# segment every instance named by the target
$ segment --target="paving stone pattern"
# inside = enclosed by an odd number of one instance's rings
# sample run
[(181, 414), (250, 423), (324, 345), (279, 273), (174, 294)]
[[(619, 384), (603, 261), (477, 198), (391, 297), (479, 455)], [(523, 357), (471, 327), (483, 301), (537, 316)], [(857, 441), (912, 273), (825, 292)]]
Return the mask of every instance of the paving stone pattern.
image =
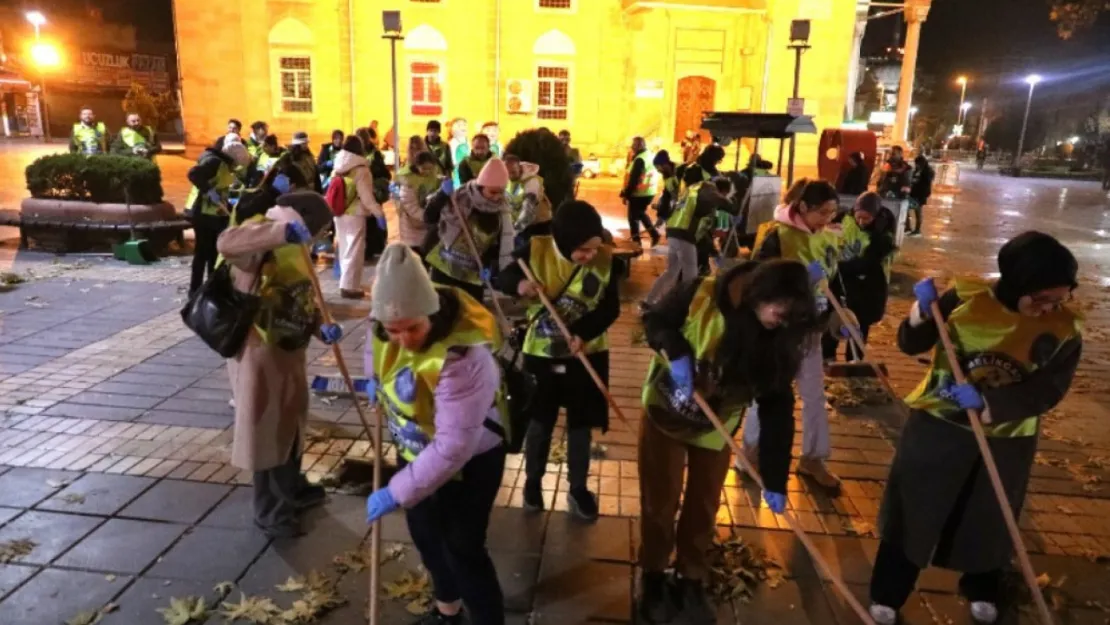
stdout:
[[(21, 252), (12, 268), (32, 279), (0, 298), (0, 542), (27, 539), (36, 543), (30, 554), (0, 566), (0, 624), (56, 623), (112, 601), (120, 606), (103, 623), (161, 623), (154, 610), (175, 597), (198, 595), (215, 607), (223, 598), (213, 586), (231, 580), (243, 593), (268, 595), (287, 606), (293, 598), (273, 586), (314, 570), (334, 575), (351, 604), (324, 618), (323, 623), (360, 623), (367, 594), (365, 572), (337, 572), (332, 559), (368, 540), (363, 499), (333, 494), (327, 506), (310, 514), (305, 538), (268, 542), (252, 527), (249, 476), (229, 465), (232, 411), (225, 363), (182, 326), (178, 314), (187, 280), (187, 259), (173, 258), (151, 267), (131, 267), (103, 259), (55, 259)], [(1109, 282), (1096, 247), (1103, 236), (1087, 228), (1107, 199), (1092, 186), (1069, 187), (1070, 222), (1020, 208), (1058, 204), (1061, 185), (1026, 180), (1017, 195), (996, 180), (969, 174), (959, 195), (936, 197), (927, 210), (926, 237), (907, 240), (897, 265), (887, 319), (872, 329), (872, 358), (886, 362), (896, 389), (904, 393), (918, 383), (924, 367), (894, 348), (894, 330), (909, 306), (909, 286), (921, 273), (941, 274), (993, 272), (993, 252), (1008, 237), (1031, 226), (1057, 233), (1075, 248), (1083, 267), (1079, 305), (1088, 317), (1084, 358), (1075, 387), (1063, 405), (1048, 418), (1021, 525), (1038, 570), (1058, 580), (1067, 576), (1067, 623), (1106, 623), (1110, 604), (1110, 571), (1101, 556), (1110, 555), (1110, 431), (1106, 427), (1110, 402), (1110, 341), (1102, 329), (1110, 317)], [(523, 459), (510, 456), (491, 522), (490, 544), (514, 623), (631, 622), (640, 508), (636, 456), (641, 386), (650, 357), (636, 313), (636, 303), (663, 268), (664, 249), (635, 260), (620, 319), (612, 331), (611, 390), (628, 424), (611, 414), (612, 429), (599, 440), (589, 478), (604, 515), (595, 526), (581, 526), (566, 516), (566, 466), (553, 461), (542, 486), (552, 513), (530, 516), (522, 511)], [(790, 504), (828, 562), (864, 601), (878, 542), (874, 534), (881, 495), (898, 436), (899, 415), (891, 406), (833, 411), (831, 468), (845, 479), (842, 496), (833, 498), (794, 476), (788, 484)], [(760, 587), (750, 603), (721, 606), (720, 622), (853, 623), (857, 620), (814, 567), (784, 523), (763, 506), (756, 488), (732, 472), (722, 492), (717, 522), (722, 536), (734, 534), (766, 550), (783, 565), (787, 580), (778, 589)], [(315, 480), (347, 458), (372, 458), (351, 401), (315, 396), (303, 468)], [(906, 623), (969, 623), (967, 608), (956, 595), (956, 575), (929, 569), (904, 613)], [(353, 374), (361, 374), (367, 303), (333, 300), (335, 314), (347, 331), (341, 350)], [(337, 373), (332, 350), (316, 343), (309, 349), (309, 375)], [(620, 213), (614, 190), (603, 184), (586, 191), (612, 224)], [(394, 514), (382, 524), (386, 542), (410, 543), (402, 517)], [(382, 577), (389, 580), (419, 564), (411, 546), (401, 561), (386, 564)], [(388, 603), (383, 623), (406, 623), (403, 605)], [(329, 293), (337, 291), (329, 270), (320, 274)], [(1009, 613), (1007, 622), (1033, 622), (1027, 614)]]

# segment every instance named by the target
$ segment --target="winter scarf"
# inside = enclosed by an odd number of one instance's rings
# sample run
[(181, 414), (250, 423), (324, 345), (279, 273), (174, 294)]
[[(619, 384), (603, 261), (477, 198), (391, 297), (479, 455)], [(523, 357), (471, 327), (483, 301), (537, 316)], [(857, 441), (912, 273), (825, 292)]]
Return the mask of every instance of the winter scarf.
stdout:
[[(502, 269), (512, 263), (512, 258), (514, 231), (512, 222), (510, 205), (504, 195), (500, 201), (491, 201), (482, 196), (480, 188), (475, 181), (471, 181), (455, 191), (452, 197), (457, 208), (464, 218), (468, 218), (473, 211), (487, 215), (497, 215), (500, 220), (500, 238), (498, 254), (499, 259), (498, 267)], [(439, 224), (439, 237), (445, 247), (453, 246), (466, 224), (460, 222), (455, 210), (448, 207), (441, 214)]]

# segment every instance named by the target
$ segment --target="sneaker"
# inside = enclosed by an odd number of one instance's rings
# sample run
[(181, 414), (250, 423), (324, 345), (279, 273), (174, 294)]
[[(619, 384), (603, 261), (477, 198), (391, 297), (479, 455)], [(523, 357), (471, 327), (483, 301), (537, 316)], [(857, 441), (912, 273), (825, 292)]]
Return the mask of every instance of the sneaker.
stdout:
[(877, 625), (894, 625), (897, 621), (898, 617), (898, 613), (895, 609), (888, 606), (877, 604), (871, 604), (868, 609), (869, 614)]
[(998, 618), (999, 615), (997, 607), (994, 603), (982, 601), (971, 602), (970, 609), (973, 620), (977, 623), (981, 623), (989, 625), (994, 623)]
[(829, 471), (823, 459), (808, 457), (802, 457), (799, 461), (796, 470), (798, 474), (811, 478), (820, 486), (830, 491), (839, 492), (841, 487), (841, 479)]
[(665, 572), (644, 572), (641, 579), (641, 594), (637, 603), (637, 611), (641, 621), (650, 625), (668, 624), (673, 623), (678, 611), (675, 601), (675, 595), (673, 581)]
[(352, 299), (359, 300), (365, 298), (365, 293), (363, 290), (359, 290), (341, 289), (340, 292), (341, 297), (345, 299)]
[(296, 506), (298, 510), (306, 510), (323, 504), (327, 498), (327, 494), (325, 490), (322, 486), (314, 485), (308, 485), (298, 491), (296, 498)]
[(452, 616), (445, 615), (439, 612), (437, 608), (433, 607), (431, 611), (419, 618), (413, 625), (465, 625), (466, 621), (462, 611)]
[(692, 625), (715, 625), (717, 621), (717, 609), (708, 597), (703, 583), (697, 580), (677, 578), (678, 595), (681, 603), (681, 611), (683, 622)]
[(568, 508), (573, 515), (584, 521), (592, 522), (597, 520), (599, 512), (598, 506), (595, 495), (585, 488), (573, 489), (567, 495)]
[(526, 480), (523, 492), (523, 505), (525, 510), (531, 512), (539, 512), (545, 509), (544, 501), (541, 486), (541, 482), (537, 481)]

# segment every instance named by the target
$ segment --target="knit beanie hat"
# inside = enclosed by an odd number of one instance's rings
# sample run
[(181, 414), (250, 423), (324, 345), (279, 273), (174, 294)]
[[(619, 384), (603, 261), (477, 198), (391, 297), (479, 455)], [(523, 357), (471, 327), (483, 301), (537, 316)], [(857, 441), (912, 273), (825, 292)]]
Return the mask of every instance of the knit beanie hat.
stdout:
[(584, 201), (577, 200), (563, 203), (555, 213), (552, 223), (552, 233), (558, 250), (564, 258), (570, 259), (573, 252), (584, 243), (594, 237), (600, 237), (604, 240), (604, 229), (600, 215), (592, 205)]
[(1042, 232), (1028, 231), (1013, 238), (1002, 247), (998, 256), (998, 265), (1001, 276), (996, 286), (996, 295), (1007, 307), (1016, 310), (1017, 302), (1021, 297), (1048, 289), (1060, 287), (1077, 288), (1078, 263), (1071, 251), (1053, 237)]
[(653, 159), (653, 165), (660, 166), (671, 163), (671, 158), (670, 160), (669, 154), (666, 149), (662, 149), (656, 153)]
[(494, 157), (489, 160), (483, 167), (477, 179), (478, 186), (489, 187), (504, 188), (508, 185), (509, 179), (509, 175), (506, 167), (504, 163), (501, 159)]
[(439, 297), (421, 260), (409, 247), (401, 243), (393, 243), (384, 250), (378, 262), (375, 281), (372, 288), (371, 317), (380, 322), (392, 322), (430, 316), (439, 311), (440, 307)]

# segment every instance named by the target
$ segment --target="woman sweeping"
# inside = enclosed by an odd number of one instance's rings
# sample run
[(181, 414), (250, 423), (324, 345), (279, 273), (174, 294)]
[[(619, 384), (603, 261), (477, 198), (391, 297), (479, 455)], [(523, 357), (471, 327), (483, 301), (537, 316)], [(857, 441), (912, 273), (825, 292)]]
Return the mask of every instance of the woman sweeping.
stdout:
[[(823, 180), (805, 181), (799, 194), (796, 185), (787, 193), (787, 202), (776, 209), (773, 221), (760, 226), (753, 255), (756, 260), (780, 258), (801, 262), (810, 270), (812, 281), (816, 284), (826, 277), (834, 275), (839, 251), (839, 237), (826, 227), (838, 211), (838, 194), (831, 184)], [(801, 396), (803, 429), (802, 456), (796, 469), (799, 473), (810, 477), (822, 487), (834, 492), (839, 490), (840, 480), (825, 465), (831, 451), (830, 435), (824, 385), (824, 374), (819, 334), (814, 334), (797, 373), (798, 391)], [(746, 419), (743, 438), (746, 453), (753, 466), (757, 466), (761, 418), (756, 404)], [(817, 294), (816, 299), (819, 312), (823, 315), (828, 313), (829, 305), (823, 294)]]
[[(532, 418), (526, 437), (524, 507), (533, 511), (544, 510), (542, 484), (559, 409), (567, 408), (568, 509), (579, 518), (588, 521), (597, 520), (598, 507), (595, 495), (586, 488), (593, 428), (608, 429), (608, 401), (575, 355), (582, 351), (606, 384), (609, 370), (608, 330), (620, 315), (619, 283), (624, 264), (604, 244), (607, 234), (603, 229), (601, 217), (591, 205), (581, 200), (563, 203), (552, 222), (552, 235), (536, 235), (514, 254), (528, 264), (539, 284), (528, 281), (518, 264), (509, 265), (498, 277), (499, 288), (507, 294), (531, 300), (528, 329), (523, 346), (526, 368), (537, 376), (538, 388), (532, 407)], [(537, 297), (537, 288), (542, 288), (562, 316), (574, 338), (569, 344)]]
[(309, 273), (315, 269), (307, 262), (303, 249), (330, 221), (330, 212), (322, 197), (311, 191), (297, 191), (278, 197), (276, 206), (222, 233), (216, 243), (219, 251), (230, 264), (236, 288), (244, 292), (255, 292), (261, 297), (261, 307), (240, 353), (227, 361), (235, 404), (234, 436), (231, 462), (238, 468), (253, 471), (255, 524), (272, 538), (300, 536), (299, 511), (324, 501), (324, 489), (309, 484), (301, 473), (303, 435), (308, 416), (308, 391), (306, 383), (306, 348), (314, 336), (331, 345), (343, 336), (338, 324), (321, 324)]
[[(891, 625), (914, 587), (921, 569), (931, 564), (961, 572), (960, 590), (970, 602), (971, 615), (979, 623), (992, 623), (997, 619), (1003, 569), (1011, 562), (1013, 548), (968, 420), (968, 410), (978, 411), (1015, 517), (1020, 513), (1036, 451), (1041, 416), (1060, 402), (1068, 391), (1081, 356), (1081, 317), (1066, 306), (1076, 285), (1077, 261), (1068, 249), (1046, 233), (1025, 232), (1004, 245), (998, 256), (1000, 278), (993, 284), (972, 280), (962, 281), (939, 297), (931, 278), (913, 287), (917, 301), (899, 329), (898, 342), (903, 352), (913, 356), (933, 349), (932, 363), (926, 377), (905, 401), (912, 408), (892, 465), (880, 515), (882, 536), (871, 583), (871, 614), (879, 625)], [(936, 301), (970, 383), (956, 385), (930, 309)]]
[[(642, 397), (645, 413), (639, 441), (639, 467), (642, 514), (640, 563), (644, 571), (638, 609), (640, 618), (646, 623), (716, 624), (716, 611), (706, 595), (705, 584), (709, 574), (709, 550), (716, 534), (716, 515), (731, 456), (724, 439), (692, 400), (694, 390), (702, 394), (732, 432), (739, 428), (746, 406), (755, 398), (761, 403), (764, 423), (760, 433), (759, 450), (767, 505), (778, 514), (783, 510), (794, 433), (792, 383), (817, 328), (818, 316), (807, 269), (797, 262), (777, 260), (761, 263), (749, 261), (716, 278), (707, 278), (680, 285), (644, 315), (647, 341), (655, 351), (666, 354), (669, 364), (657, 355), (651, 362)], [(664, 572), (676, 547), (675, 578), (668, 577)], [(683, 502), (676, 529), (680, 496)], [(683, 468), (687, 472), (683, 495)]]
[[(368, 392), (380, 404), (397, 447), (401, 467), (386, 486), (370, 495), (367, 505), (369, 523), (399, 508), (404, 508), (408, 529), (434, 584), (435, 608), (417, 623), (501, 625), (505, 622), (502, 591), (486, 546), (486, 536), (491, 510), (501, 482), (505, 461), (502, 418), (507, 416), (499, 367), (493, 354), (502, 341), (493, 315), (460, 289), (433, 286), (419, 257), (402, 243), (393, 243), (383, 252), (372, 291), (371, 315), (364, 357), (365, 372), (372, 382)], [(463, 604), (470, 619), (464, 619)]]

